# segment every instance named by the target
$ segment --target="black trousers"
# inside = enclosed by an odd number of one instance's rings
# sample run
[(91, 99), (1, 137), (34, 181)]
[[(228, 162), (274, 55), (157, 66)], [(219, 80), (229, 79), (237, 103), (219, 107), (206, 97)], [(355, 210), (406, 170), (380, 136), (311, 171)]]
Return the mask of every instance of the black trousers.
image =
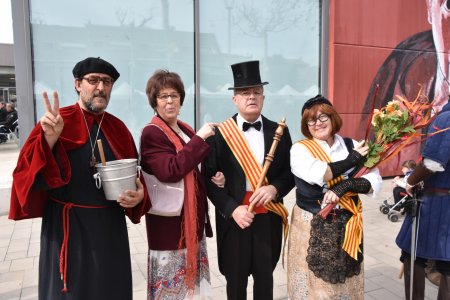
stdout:
[(394, 199), (395, 204), (399, 202), (405, 195), (406, 194), (406, 190), (404, 188), (397, 186), (393, 189), (393, 193)]
[(227, 298), (230, 300), (245, 300), (247, 296), (248, 275), (252, 275), (254, 283), (253, 290), (253, 296), (255, 300), (273, 299), (273, 277), (272, 275), (280, 256), (282, 237), (282, 225), (281, 218), (270, 212), (269, 213), (256, 215), (253, 222), (249, 228), (241, 229), (235, 222), (232, 227), (225, 235), (222, 242), (222, 252), (223, 272), (227, 281)]

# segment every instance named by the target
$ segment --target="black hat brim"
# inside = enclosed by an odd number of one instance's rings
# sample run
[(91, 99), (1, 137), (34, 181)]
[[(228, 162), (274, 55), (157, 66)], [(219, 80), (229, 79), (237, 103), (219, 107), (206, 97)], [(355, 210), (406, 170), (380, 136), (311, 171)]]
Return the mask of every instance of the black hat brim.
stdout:
[(229, 87), (228, 90), (242, 89), (254, 87), (259, 86), (261, 86), (269, 84), (268, 82), (263, 82), (258, 84), (252, 85), (239, 86), (233, 87)]

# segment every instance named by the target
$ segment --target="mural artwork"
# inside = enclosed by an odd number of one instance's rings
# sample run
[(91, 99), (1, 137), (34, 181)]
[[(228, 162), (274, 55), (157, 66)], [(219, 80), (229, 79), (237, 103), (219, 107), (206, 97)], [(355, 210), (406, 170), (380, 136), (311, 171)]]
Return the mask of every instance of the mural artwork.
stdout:
[[(342, 110), (348, 125), (344, 131), (351, 136), (363, 137), (373, 103), (377, 83), (379, 88), (375, 103), (375, 108), (380, 108), (398, 96), (414, 101), (420, 91), (432, 101), (436, 114), (449, 101), (450, 87), (449, 75), (450, 71), (450, 0), (400, 0), (393, 2), (384, 0), (374, 3), (350, 0), (356, 7), (346, 1), (337, 1), (330, 6), (334, 19), (330, 30), (332, 34), (330, 64), (335, 68), (330, 78), (330, 90), (334, 98), (334, 103), (344, 103)], [(399, 175), (401, 162), (410, 159), (418, 161), (420, 157), (420, 144), (408, 148), (392, 162), (381, 167), (382, 176)], [(349, 109), (345, 102), (352, 103), (353, 110)], [(356, 16), (350, 17), (353, 12)]]

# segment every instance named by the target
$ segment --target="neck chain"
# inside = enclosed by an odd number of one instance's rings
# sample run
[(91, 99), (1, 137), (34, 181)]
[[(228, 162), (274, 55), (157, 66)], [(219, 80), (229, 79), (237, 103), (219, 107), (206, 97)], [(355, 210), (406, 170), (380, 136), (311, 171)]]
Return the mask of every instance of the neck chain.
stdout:
[(179, 127), (177, 123), (175, 126), (175, 128), (174, 128), (170, 126), (178, 135), (182, 136), (182, 132), (180, 127)]
[(87, 131), (89, 136), (89, 140), (91, 148), (92, 152), (91, 150), (90, 166), (93, 167), (96, 165), (96, 159), (94, 153), (97, 144), (96, 140), (97, 141), (99, 133), (105, 113), (104, 112), (100, 121), (95, 139), (92, 142), (90, 131), (82, 108), (80, 107), (85, 123)]

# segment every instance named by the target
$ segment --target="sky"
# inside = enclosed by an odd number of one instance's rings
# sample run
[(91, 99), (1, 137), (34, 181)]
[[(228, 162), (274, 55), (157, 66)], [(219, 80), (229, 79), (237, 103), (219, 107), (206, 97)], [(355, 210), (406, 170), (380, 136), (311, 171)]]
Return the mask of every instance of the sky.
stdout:
[(0, 0), (0, 43), (7, 43), (12, 44), (13, 42), (12, 15), (11, 14), (11, 0)]

